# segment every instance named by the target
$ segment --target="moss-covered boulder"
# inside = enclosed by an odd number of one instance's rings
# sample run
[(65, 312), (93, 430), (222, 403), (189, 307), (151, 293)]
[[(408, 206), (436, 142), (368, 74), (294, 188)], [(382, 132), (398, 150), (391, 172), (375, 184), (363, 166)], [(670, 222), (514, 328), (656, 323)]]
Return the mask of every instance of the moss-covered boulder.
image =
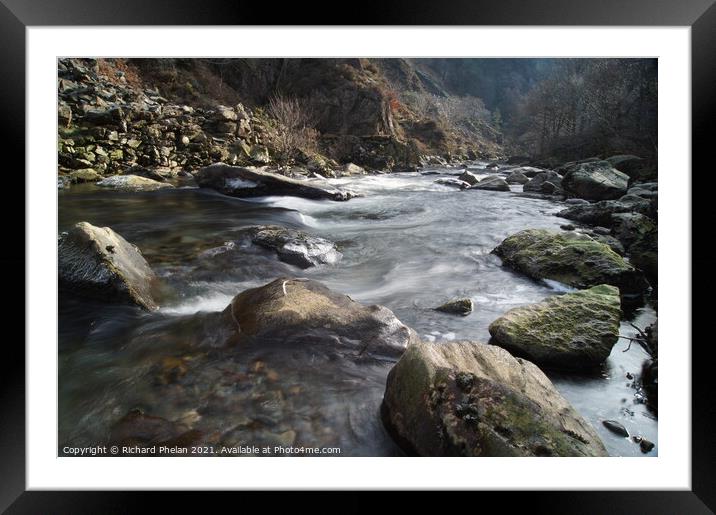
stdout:
[(154, 296), (157, 278), (138, 248), (108, 227), (97, 227), (85, 222), (80, 222), (69, 231), (61, 236), (58, 248), (58, 275), (60, 288), (81, 295), (105, 301), (113, 301), (134, 304), (148, 310), (157, 308)]
[(515, 355), (524, 357), (541, 366), (569, 369), (596, 367), (606, 360), (618, 338), (621, 312), (619, 289), (608, 285), (599, 285), (586, 290), (552, 297), (538, 303), (513, 309), (493, 322), (488, 328), (492, 338), (491, 342), (506, 349)]
[(465, 316), (469, 314), (473, 311), (473, 303), (471, 299), (467, 298), (463, 298), (461, 299), (455, 299), (447, 302), (435, 308), (436, 312), (437, 311)]
[(594, 430), (557, 391), (541, 370), (534, 364), (513, 356), (499, 347), (473, 342), (416, 343), (410, 345), (388, 376), (382, 408), (383, 422), (406, 452), (423, 456), (603, 456), (608, 454)]
[(555, 232), (539, 229), (528, 229), (510, 236), (492, 251), (501, 258), (504, 264), (534, 279), (549, 279), (578, 288), (586, 288), (602, 284), (608, 284), (618, 287), (623, 294), (633, 294), (642, 292), (649, 287), (642, 274), (607, 245), (596, 241), (587, 235), (573, 232)]

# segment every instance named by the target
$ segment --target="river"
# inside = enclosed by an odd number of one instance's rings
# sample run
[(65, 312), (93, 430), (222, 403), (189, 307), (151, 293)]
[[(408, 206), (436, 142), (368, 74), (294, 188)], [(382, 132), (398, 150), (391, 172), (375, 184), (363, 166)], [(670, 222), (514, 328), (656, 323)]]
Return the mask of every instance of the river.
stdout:
[[(134, 193), (103, 190), (93, 185), (79, 185), (59, 192), (59, 231), (79, 221), (110, 227), (140, 248), (169, 291), (161, 308), (153, 313), (61, 296), (59, 315), (59, 444), (95, 443), (108, 435), (111, 426), (130, 409), (140, 406), (155, 415), (192, 424), (200, 418), (203, 429), (244, 427), (262, 419), (262, 441), (300, 442), (303, 434), (337, 431), (347, 434), (327, 436), (325, 441), (340, 444), (343, 455), (400, 455), (376, 415), (385, 381), (385, 367), (357, 372), (338, 407), (325, 395), (326, 383), (342, 389), (346, 378), (320, 377), (321, 388), (311, 389), (318, 373), (293, 369), (289, 356), (270, 356), (280, 388), (266, 386), (226, 387), (226, 378), (252, 372), (242, 360), (218, 350), (207, 353), (193, 353), (191, 336), (201, 322), (201, 313), (221, 311), (237, 293), (285, 275), (315, 279), (363, 303), (385, 305), (426, 341), (472, 340), (488, 342), (488, 325), (507, 310), (568, 291), (563, 285), (537, 282), (503, 267), (491, 250), (509, 235), (527, 228), (557, 229), (566, 221), (553, 215), (565, 205), (557, 201), (520, 195), (521, 186), (512, 186), (512, 193), (477, 190), (460, 191), (433, 181), (456, 174), (457, 169), (441, 169), (430, 175), (415, 173), (373, 175), (329, 180), (332, 184), (363, 194), (347, 202), (315, 201), (292, 197), (270, 197), (242, 200), (191, 187)], [(637, 377), (647, 354), (636, 343), (627, 351), (628, 340), (619, 340), (602, 370), (590, 375), (548, 374), (557, 388), (596, 429), (612, 456), (643, 456), (637, 444), (608, 431), (600, 421), (607, 419), (619, 420), (634, 435), (642, 435), (657, 444), (657, 419), (644, 405), (630, 378)], [(344, 258), (336, 265), (301, 270), (278, 261), (273, 253), (236, 240), (239, 229), (255, 224), (275, 224), (295, 228), (337, 242)], [(192, 380), (181, 387), (157, 379), (157, 363), (177, 355), (186, 356), (176, 368), (190, 367)], [(435, 312), (432, 308), (454, 297), (472, 298), (474, 313), (464, 317)], [(634, 335), (631, 323), (643, 328), (656, 318), (653, 309), (644, 305), (622, 322), (621, 334)], [(324, 417), (335, 409), (342, 426), (320, 429), (320, 420), (302, 411), (309, 404)], [(249, 357), (257, 370), (268, 360), (256, 354)], [(302, 401), (291, 403), (291, 393), (304, 389)], [(234, 248), (220, 255), (214, 250), (228, 244)], [(480, 176), (488, 174), (478, 164), (473, 171)], [(269, 385), (273, 376), (263, 374), (260, 379)], [(658, 455), (658, 445), (649, 455)]]

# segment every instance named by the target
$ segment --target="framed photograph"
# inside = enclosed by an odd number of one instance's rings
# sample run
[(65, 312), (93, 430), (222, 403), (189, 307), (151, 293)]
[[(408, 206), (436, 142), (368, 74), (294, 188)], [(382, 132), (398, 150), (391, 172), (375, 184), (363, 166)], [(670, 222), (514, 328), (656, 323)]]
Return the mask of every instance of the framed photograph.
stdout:
[[(198, 5), (180, 1), (170, 9), (130, 2), (126, 8), (80, 1), (22, 3), (3, 0), (0, 13), (5, 80), (1, 81), (3, 112), (12, 121), (7, 148), (24, 148), (24, 198), (26, 254), (7, 256), (7, 267), (25, 268), (25, 350), (13, 349), (6, 360), (1, 505), (11, 513), (72, 512), (85, 502), (88, 512), (114, 512), (143, 490), (409, 490), (524, 491), (537, 510), (569, 514), (578, 502), (585, 512), (710, 513), (715, 505), (709, 374), (710, 350), (692, 332), (692, 168), (706, 166), (706, 130), (712, 125), (716, 10), (708, 0), (672, 4), (637, 1), (607, 8), (583, 2), (541, 2), (525, 7), (474, 2), (416, 7), (406, 16), (396, 6), (362, 10), (349, 25), (303, 25), (291, 6), (266, 26), (263, 12), (219, 1)], [(8, 206), (8, 220), (17, 219), (18, 208)]]

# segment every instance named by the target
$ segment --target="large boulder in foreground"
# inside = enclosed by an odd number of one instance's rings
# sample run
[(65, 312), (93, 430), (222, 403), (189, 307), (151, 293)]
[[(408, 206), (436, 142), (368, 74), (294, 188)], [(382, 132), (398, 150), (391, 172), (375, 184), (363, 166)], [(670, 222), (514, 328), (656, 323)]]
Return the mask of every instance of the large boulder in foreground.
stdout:
[(382, 408), (384, 422), (401, 446), (409, 453), (426, 456), (606, 456), (607, 452), (594, 430), (557, 391), (547, 377), (536, 365), (511, 355), (505, 350), (496, 346), (473, 342), (417, 343), (410, 345), (388, 376)]
[(607, 200), (616, 199), (624, 195), (627, 190), (629, 179), (628, 175), (616, 169), (607, 161), (593, 161), (580, 163), (567, 167), (562, 180), (562, 187), (569, 195), (589, 200)]
[(608, 284), (618, 287), (623, 294), (635, 294), (643, 292), (648, 286), (641, 273), (605, 244), (598, 242), (586, 235), (573, 232), (555, 232), (539, 229), (528, 229), (510, 236), (492, 251), (501, 258), (504, 264), (534, 279), (549, 279), (578, 288), (586, 288), (602, 284)]
[(58, 248), (58, 275), (60, 288), (82, 295), (104, 300), (135, 304), (147, 310), (158, 308), (153, 296), (156, 280), (156, 276), (138, 249), (108, 227), (97, 227), (85, 222), (80, 222), (61, 238)]
[(348, 296), (334, 292), (319, 282), (304, 279), (280, 278), (264, 286), (247, 290), (236, 296), (224, 312), (234, 321), (239, 339), (251, 339), (263, 342), (278, 342), (285, 347), (322, 344), (352, 349), (362, 356), (399, 356), (415, 335), (413, 331), (401, 323), (389, 309), (379, 305), (366, 306), (354, 301)]
[(339, 201), (345, 201), (353, 196), (350, 192), (342, 191), (332, 187), (326, 183), (312, 182), (288, 178), (259, 168), (249, 168), (233, 166), (217, 163), (201, 169), (195, 174), (194, 178), (200, 187), (212, 188), (226, 195), (237, 197), (250, 197), (276, 195), (294, 196), (312, 199), (325, 199)]
[(335, 264), (342, 258), (342, 254), (337, 251), (335, 243), (320, 237), (312, 236), (297, 230), (276, 226), (255, 226), (244, 230), (253, 243), (275, 251), (281, 261), (303, 268), (307, 268), (323, 264)]
[(491, 342), (504, 348), (514, 355), (524, 357), (541, 366), (568, 369), (590, 368), (602, 364), (608, 357), (619, 336), (619, 326), (621, 314), (619, 289), (608, 285), (599, 285), (586, 290), (551, 297), (539, 303), (513, 309), (493, 322), (489, 327)]

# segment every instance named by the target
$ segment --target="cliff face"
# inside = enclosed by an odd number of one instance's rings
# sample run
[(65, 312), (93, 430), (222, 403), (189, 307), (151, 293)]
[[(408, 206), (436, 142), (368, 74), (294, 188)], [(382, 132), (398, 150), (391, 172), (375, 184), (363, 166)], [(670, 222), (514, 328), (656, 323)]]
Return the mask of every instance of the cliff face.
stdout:
[[(497, 156), (501, 149), (489, 133), (460, 128), (430, 103), (431, 108), (417, 108), (433, 99), (449, 99), (451, 93), (427, 66), (407, 59), (64, 59), (58, 65), (59, 165), (63, 173), (81, 170), (85, 178), (93, 171), (101, 175), (121, 173), (132, 167), (159, 167), (173, 174), (220, 161), (236, 164), (302, 165), (323, 173), (351, 161), (370, 169), (410, 170), (434, 155), (457, 159)], [(305, 131), (300, 138), (286, 142), (287, 121), (280, 118), (271, 102), (276, 98), (289, 99), (301, 110), (301, 126), (290, 129)]]

